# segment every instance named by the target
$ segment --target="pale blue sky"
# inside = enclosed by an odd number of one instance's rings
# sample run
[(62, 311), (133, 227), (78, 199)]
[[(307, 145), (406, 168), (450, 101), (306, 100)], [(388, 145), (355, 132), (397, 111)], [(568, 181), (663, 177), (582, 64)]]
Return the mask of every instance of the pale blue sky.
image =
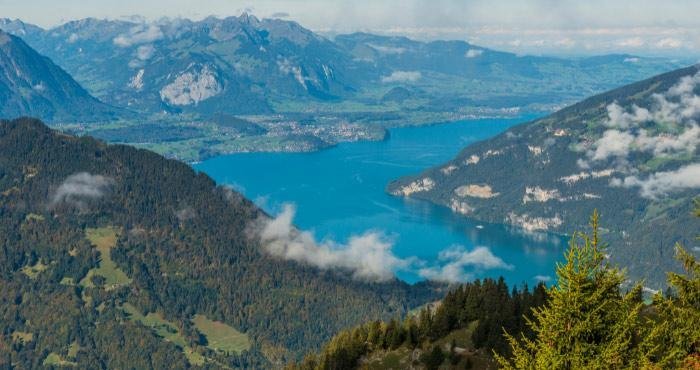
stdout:
[(700, 55), (700, 0), (577, 0), (427, 0), (259, 0), (253, 1), (223, 0), (25, 0), (0, 0), (0, 16), (20, 19), (46, 27), (85, 17), (112, 18), (139, 15), (151, 20), (166, 16), (199, 19), (209, 15), (223, 16), (236, 15), (247, 10), (259, 17), (283, 16), (296, 21), (313, 30), (328, 33), (341, 33), (357, 31), (368, 31), (385, 34), (399, 34), (421, 39), (464, 39), (481, 45), (524, 53), (591, 54), (606, 52), (629, 52), (647, 54), (690, 56)]

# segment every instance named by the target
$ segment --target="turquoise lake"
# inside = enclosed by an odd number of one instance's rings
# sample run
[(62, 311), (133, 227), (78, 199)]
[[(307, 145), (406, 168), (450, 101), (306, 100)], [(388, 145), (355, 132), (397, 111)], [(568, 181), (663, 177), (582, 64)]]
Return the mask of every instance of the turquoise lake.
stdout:
[[(549, 234), (531, 234), (508, 226), (479, 222), (452, 213), (449, 209), (421, 201), (390, 196), (384, 190), (389, 181), (402, 176), (416, 173), (449, 160), (468, 144), (497, 135), (513, 125), (524, 121), (529, 118), (514, 119), (482, 119), (427, 126), (392, 129), (387, 140), (380, 142), (344, 143), (326, 150), (310, 153), (248, 153), (219, 156), (195, 165), (196, 170), (205, 172), (220, 184), (229, 184), (253, 200), (270, 214), (278, 214), (285, 203), (293, 203), (297, 209), (294, 223), (301, 229), (312, 231), (318, 240), (333, 240), (343, 244), (349, 237), (369, 231), (381, 232), (394, 242), (393, 253), (402, 258), (414, 257), (432, 264), (440, 264), (439, 251), (459, 245), (468, 251), (484, 246), (509, 266), (492, 268), (467, 265), (464, 269), (465, 276), (472, 278), (504, 276), (510, 284), (535, 283), (539, 280), (549, 281), (554, 275), (555, 262), (560, 261), (566, 241), (562, 237)], [(412, 283), (421, 279), (416, 271), (398, 271), (397, 276)]]

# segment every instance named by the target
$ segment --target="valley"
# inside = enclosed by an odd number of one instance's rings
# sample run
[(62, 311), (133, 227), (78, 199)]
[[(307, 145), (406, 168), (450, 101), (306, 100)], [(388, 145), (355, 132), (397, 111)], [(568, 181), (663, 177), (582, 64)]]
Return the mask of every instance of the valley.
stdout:
[(700, 2), (601, 0), (565, 2), (505, 0), (471, 1), (336, 0), (332, 1), (213, 0), (132, 2), (27, 0), (0, 2), (0, 369), (114, 369), (457, 370), (700, 369), (700, 29), (697, 18)]
[[(534, 285), (539, 281), (551, 281), (555, 262), (561, 259), (566, 240), (563, 236), (538, 232), (527, 232), (514, 228), (467, 219), (444, 207), (431, 205), (427, 202), (393, 197), (384, 191), (386, 184), (397, 177), (406, 175), (449, 159), (463, 147), (498, 134), (528, 118), (467, 120), (447, 124), (391, 129), (387, 141), (347, 143), (319, 152), (307, 153), (247, 153), (216, 157), (195, 165), (195, 169), (205, 173), (221, 184), (232, 186), (273, 216), (283, 213), (286, 205), (292, 204), (296, 210), (292, 222), (299, 228), (312, 231), (321, 244), (335, 245), (335, 250), (349, 247), (354, 236), (374, 235), (388, 244), (393, 255), (403, 261), (416, 259), (425, 264), (413, 263), (397, 268), (396, 274), (405, 281), (414, 282), (429, 279), (451, 282), (476, 278), (504, 276), (509, 283)], [(459, 267), (460, 274), (447, 274), (448, 269)]]
[[(306, 152), (324, 149), (345, 142), (383, 139), (388, 128), (483, 118), (511, 118), (523, 115), (548, 113), (596, 93), (685, 65), (687, 60), (614, 54), (594, 57), (568, 58), (518, 55), (490, 49), (462, 41), (423, 41), (364, 33), (341, 34), (328, 39), (295, 22), (279, 19), (261, 19), (247, 13), (227, 18), (210, 17), (200, 20), (166, 19), (150, 22), (85, 18), (46, 29), (18, 19), (0, 19), (0, 29), (18, 37), (66, 71), (93, 97), (114, 108), (109, 113), (93, 114), (89, 119), (38, 112), (34, 114), (61, 129), (77, 135), (90, 135), (116, 143), (125, 143), (153, 150), (165, 156), (192, 163), (219, 155), (244, 152)], [(37, 76), (29, 83), (39, 86), (43, 77)], [(254, 128), (241, 130), (241, 124)]]

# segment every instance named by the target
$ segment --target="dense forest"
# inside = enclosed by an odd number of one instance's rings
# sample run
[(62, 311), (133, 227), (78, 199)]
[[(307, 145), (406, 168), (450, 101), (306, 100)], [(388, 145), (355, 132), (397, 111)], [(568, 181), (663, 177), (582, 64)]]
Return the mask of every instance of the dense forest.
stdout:
[(341, 329), (372, 320), (403, 316), (410, 310), (443, 295), (442, 286), (424, 283), (411, 286), (395, 279), (381, 284), (359, 281), (342, 271), (325, 271), (271, 257), (262, 250), (258, 234), (250, 232), (250, 223), (268, 217), (248, 200), (181, 163), (147, 151), (119, 145), (108, 145), (89, 137), (78, 138), (52, 131), (35, 119), (0, 121), (0, 366), (19, 369), (71, 365), (81, 368), (270, 368), (315, 349)]
[[(507, 339), (503, 335), (503, 329), (513, 332), (532, 333), (527, 327), (527, 321), (532, 318), (532, 309), (544, 305), (546, 297), (546, 287), (542, 283), (537, 285), (532, 292), (525, 285), (522, 290), (514, 289), (510, 292), (502, 278), (498, 280), (487, 279), (465, 284), (448, 293), (438, 305), (428, 305), (401, 320), (393, 319), (386, 322), (376, 321), (341, 332), (329, 342), (319, 356), (312, 355), (306, 356), (300, 364), (290, 366), (290, 369), (348, 369), (356, 367), (360, 358), (374, 351), (391, 351), (401, 347), (413, 349), (422, 348), (426, 350), (421, 360), (430, 368), (429, 363), (437, 361), (436, 365), (440, 365), (448, 357), (457, 364), (461, 359), (453, 353), (456, 345), (451, 345), (447, 354), (443, 354), (441, 348), (433, 343), (454, 331), (469, 327), (473, 323), (477, 323), (471, 332), (471, 341), (476, 348), (510, 355)], [(439, 355), (430, 356), (434, 349)]]
[[(565, 256), (565, 262), (557, 266), (557, 283), (549, 288), (539, 284), (532, 293), (526, 288), (509, 292), (503, 281), (484, 280), (466, 284), (448, 294), (439, 305), (423, 308), (418, 315), (407, 315), (403, 321), (373, 322), (341, 332), (325, 345), (320, 353), (307, 355), (302, 362), (287, 365), (292, 370), (372, 368), (461, 369), (482, 368), (529, 369), (700, 369), (700, 263), (680, 245), (676, 245), (677, 257), (686, 273), (668, 273), (669, 290), (655, 294), (651, 300), (645, 302), (641, 283), (630, 285), (623, 271), (609, 264), (605, 252), (608, 246), (599, 240), (598, 216), (595, 212), (591, 219), (591, 234), (574, 233)], [(453, 333), (470, 327), (472, 351), (456, 347)], [(700, 203), (696, 203), (696, 216), (700, 218)]]

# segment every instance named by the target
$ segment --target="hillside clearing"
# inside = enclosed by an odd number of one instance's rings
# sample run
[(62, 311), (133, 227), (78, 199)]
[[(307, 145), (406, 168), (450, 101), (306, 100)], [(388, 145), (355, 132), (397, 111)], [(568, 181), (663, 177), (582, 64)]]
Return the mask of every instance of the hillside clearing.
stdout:
[(208, 343), (207, 347), (217, 351), (221, 351), (226, 353), (233, 352), (239, 353), (250, 348), (250, 341), (247, 335), (221, 322), (209, 320), (206, 316), (197, 314), (192, 320), (198, 330), (205, 335)]
[(100, 261), (98, 267), (89, 270), (86, 276), (80, 281), (80, 285), (86, 287), (94, 287), (93, 276), (99, 276), (105, 279), (103, 285), (107, 290), (131, 283), (131, 279), (120, 269), (119, 269), (111, 258), (111, 249), (115, 247), (118, 234), (118, 229), (111, 227), (104, 227), (100, 228), (89, 228), (85, 230), (86, 237), (100, 253)]
[(121, 308), (129, 315), (130, 320), (137, 322), (153, 330), (156, 335), (180, 347), (191, 365), (200, 366), (204, 364), (206, 359), (200, 354), (194, 351), (187, 343), (185, 339), (178, 329), (176, 325), (164, 319), (160, 313), (150, 313), (143, 315), (136, 307), (126, 302)]

